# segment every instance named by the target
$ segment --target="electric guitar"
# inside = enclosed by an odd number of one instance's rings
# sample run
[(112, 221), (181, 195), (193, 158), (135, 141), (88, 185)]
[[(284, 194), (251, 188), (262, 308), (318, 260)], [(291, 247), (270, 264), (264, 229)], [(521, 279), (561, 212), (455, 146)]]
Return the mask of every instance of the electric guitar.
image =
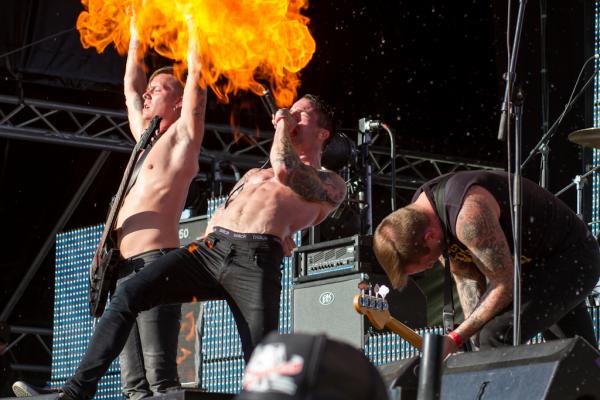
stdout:
[(380, 330), (387, 328), (400, 336), (420, 351), (422, 348), (422, 337), (413, 330), (401, 322), (392, 317), (389, 311), (389, 306), (386, 300), (376, 296), (361, 294), (357, 294), (353, 300), (354, 307), (357, 312), (366, 316), (375, 328)]
[(117, 242), (114, 236), (114, 226), (127, 189), (132, 175), (132, 170), (139, 154), (146, 149), (152, 138), (158, 129), (161, 119), (157, 115), (152, 121), (135, 146), (125, 169), (123, 177), (117, 192), (113, 199), (103, 231), (97, 248), (93, 257), (89, 270), (89, 307), (91, 315), (96, 318), (101, 316), (105, 308), (109, 293), (114, 290), (116, 282), (116, 266), (119, 262), (120, 256), (117, 246)]

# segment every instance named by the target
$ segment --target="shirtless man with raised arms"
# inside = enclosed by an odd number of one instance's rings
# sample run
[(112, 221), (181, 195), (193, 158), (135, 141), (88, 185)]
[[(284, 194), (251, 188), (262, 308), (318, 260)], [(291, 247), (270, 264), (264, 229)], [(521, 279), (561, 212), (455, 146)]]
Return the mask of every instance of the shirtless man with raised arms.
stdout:
[(270, 154), (271, 168), (250, 170), (232, 190), (228, 199), (210, 221), (204, 239), (187, 247), (169, 252), (122, 284), (116, 290), (107, 309), (97, 325), (93, 336), (75, 374), (63, 387), (62, 398), (87, 399), (93, 397), (98, 382), (122, 348), (138, 314), (161, 304), (181, 303), (196, 300), (226, 299), (233, 313), (241, 339), (245, 359), (248, 360), (254, 347), (269, 332), (277, 328), (281, 285), (281, 265), (284, 255), (290, 253), (293, 247), (292, 233), (319, 223), (337, 207), (345, 197), (347, 185), (339, 175), (321, 168), (320, 157), (324, 144), (333, 131), (332, 122), (327, 106), (316, 96), (307, 95), (296, 102), (290, 110), (279, 110), (274, 118), (275, 133)]
[[(117, 287), (132, 278), (153, 261), (179, 246), (178, 224), (191, 182), (198, 172), (198, 158), (203, 138), (206, 101), (206, 91), (199, 86), (200, 66), (197, 60), (194, 41), (190, 40), (188, 52), (188, 74), (184, 88), (174, 75), (171, 67), (162, 68), (154, 72), (147, 82), (141, 58), (137, 33), (132, 17), (130, 42), (124, 81), (124, 90), (131, 132), (137, 142), (154, 116), (161, 116), (161, 120), (158, 137), (143, 163), (136, 181), (125, 197), (117, 219), (117, 237), (120, 254), (123, 260), (118, 267)], [(180, 387), (176, 359), (181, 316), (181, 304), (163, 304), (138, 314), (120, 357), (122, 387), (125, 397), (135, 400), (165, 392)]]
[[(162, 68), (154, 72), (147, 82), (140, 52), (137, 31), (132, 17), (131, 36), (124, 80), (124, 88), (130, 128), (137, 142), (155, 115), (162, 118), (158, 135), (143, 163), (136, 181), (125, 197), (117, 218), (117, 234), (118, 248), (122, 258), (117, 267), (117, 287), (134, 278), (143, 270), (153, 268), (150, 264), (158, 258), (179, 247), (178, 224), (191, 181), (198, 173), (198, 158), (203, 138), (206, 101), (206, 91), (198, 85), (201, 67), (197, 59), (194, 40), (190, 39), (188, 53), (188, 74), (184, 88), (174, 75), (172, 68)], [(124, 397), (137, 400), (180, 387), (176, 361), (181, 315), (181, 305), (164, 303), (141, 312), (132, 320), (128, 330), (122, 332), (123, 350), (120, 355), (121, 377)], [(12, 386), (18, 396), (35, 395), (37, 390), (24, 382), (17, 382)], [(96, 335), (102, 341), (107, 338)], [(112, 315), (110, 308), (105, 313)]]

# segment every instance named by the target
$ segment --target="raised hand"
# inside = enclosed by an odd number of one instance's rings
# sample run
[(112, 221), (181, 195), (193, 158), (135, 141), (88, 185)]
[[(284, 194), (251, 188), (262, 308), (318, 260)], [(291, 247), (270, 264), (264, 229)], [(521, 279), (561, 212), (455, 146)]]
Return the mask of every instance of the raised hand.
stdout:
[(290, 132), (294, 130), (297, 124), (297, 120), (290, 111), (289, 109), (285, 108), (283, 109), (279, 109), (273, 117), (272, 122), (275, 129), (277, 129), (280, 123), (284, 123), (288, 130)]

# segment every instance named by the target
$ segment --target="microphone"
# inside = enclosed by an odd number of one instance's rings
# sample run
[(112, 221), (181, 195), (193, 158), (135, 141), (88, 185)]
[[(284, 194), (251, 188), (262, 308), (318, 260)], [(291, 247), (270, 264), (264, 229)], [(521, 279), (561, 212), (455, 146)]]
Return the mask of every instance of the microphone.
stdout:
[(277, 114), (276, 113), (278, 109), (270, 92), (268, 89), (264, 89), (266, 90), (263, 90), (263, 96), (260, 97), (267, 111), (271, 115)]
[(359, 131), (362, 132), (371, 132), (384, 127), (384, 125), (385, 125), (383, 121), (366, 119), (367, 118), (361, 118), (359, 121)]

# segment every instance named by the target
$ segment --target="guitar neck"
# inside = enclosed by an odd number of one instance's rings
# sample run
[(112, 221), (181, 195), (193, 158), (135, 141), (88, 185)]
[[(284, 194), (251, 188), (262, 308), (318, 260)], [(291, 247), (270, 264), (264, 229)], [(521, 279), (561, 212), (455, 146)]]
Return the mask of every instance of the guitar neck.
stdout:
[(399, 335), (408, 342), (419, 350), (423, 349), (422, 348), (422, 337), (413, 330), (401, 322), (392, 317), (391, 317), (389, 321), (384, 325), (395, 333)]

